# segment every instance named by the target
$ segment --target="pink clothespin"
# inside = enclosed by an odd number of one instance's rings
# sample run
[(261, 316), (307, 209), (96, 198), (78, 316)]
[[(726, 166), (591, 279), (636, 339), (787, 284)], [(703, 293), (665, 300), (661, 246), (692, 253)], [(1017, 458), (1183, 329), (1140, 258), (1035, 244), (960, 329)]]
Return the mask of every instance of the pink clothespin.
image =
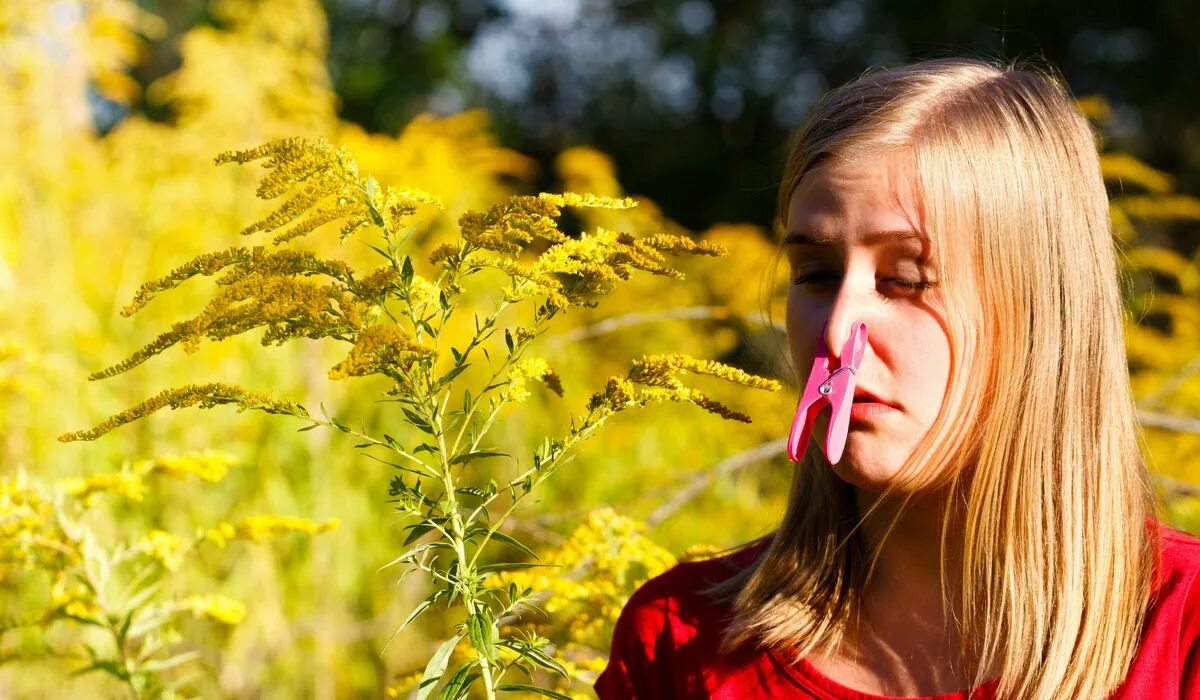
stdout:
[(867, 342), (867, 330), (865, 322), (857, 321), (851, 324), (851, 331), (840, 355), (841, 366), (831, 371), (829, 365), (829, 351), (824, 339), (826, 329), (822, 328), (812, 369), (792, 423), (788, 440), (788, 455), (793, 462), (799, 462), (808, 443), (816, 416), (824, 406), (823, 401), (831, 405), (828, 429), (824, 441), (819, 441), (829, 461), (836, 464), (840, 459), (846, 442), (857, 372), (864, 355)]

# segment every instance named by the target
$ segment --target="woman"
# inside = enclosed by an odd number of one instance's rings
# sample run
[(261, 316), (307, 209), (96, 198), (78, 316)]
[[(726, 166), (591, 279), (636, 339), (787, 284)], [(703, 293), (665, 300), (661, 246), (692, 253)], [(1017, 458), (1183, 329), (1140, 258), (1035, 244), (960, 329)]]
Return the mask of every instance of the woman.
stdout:
[[(608, 667), (595, 684), (601, 698), (760, 697), (877, 700), (888, 697), (1044, 699), (1200, 697), (1200, 542), (1155, 522), (1124, 353), (1118, 269), (1093, 133), (1059, 80), (1041, 73), (972, 59), (941, 59), (865, 76), (829, 94), (809, 115), (793, 140), (779, 193), (778, 224), (793, 276), (788, 295), (787, 330), (794, 366), (816, 385), (838, 374), (812, 408), (798, 407), (792, 431), (796, 468), (785, 519), (775, 533), (723, 558), (680, 565), (640, 587), (619, 617)], [(810, 442), (795, 440), (810, 413), (823, 407), (809, 426)]]

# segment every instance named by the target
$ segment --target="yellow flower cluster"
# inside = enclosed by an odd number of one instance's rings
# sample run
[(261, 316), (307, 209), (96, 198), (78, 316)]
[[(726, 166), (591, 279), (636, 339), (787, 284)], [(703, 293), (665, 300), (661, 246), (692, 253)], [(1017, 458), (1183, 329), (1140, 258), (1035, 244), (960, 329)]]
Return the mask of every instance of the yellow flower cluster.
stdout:
[(218, 285), (225, 286), (244, 280), (253, 274), (265, 276), (296, 275), (325, 275), (349, 286), (353, 284), (354, 272), (344, 261), (319, 258), (311, 252), (287, 249), (271, 251), (260, 245), (252, 248), (234, 247), (224, 250), (200, 255), (157, 279), (144, 283), (137, 291), (132, 302), (120, 311), (123, 316), (128, 317), (140, 310), (159, 293), (172, 289), (197, 276), (212, 276), (228, 268), (233, 268), (217, 280)]
[(313, 535), (333, 530), (341, 524), (337, 518), (332, 518), (319, 522), (300, 517), (265, 514), (246, 517), (236, 524), (224, 522), (213, 528), (206, 531), (204, 537), (222, 547), (233, 540), (246, 540), (256, 543), (295, 532)]
[(222, 595), (212, 594), (200, 594), (186, 597), (175, 604), (176, 609), (190, 612), (197, 618), (208, 618), (229, 625), (237, 625), (244, 619), (246, 612), (245, 606), (240, 602)]
[(172, 571), (176, 570), (182, 565), (184, 556), (191, 544), (176, 535), (162, 530), (155, 529), (146, 534), (137, 545), (137, 549), (146, 553), (158, 561), (168, 570)]
[(206, 408), (226, 404), (236, 404), (240, 410), (251, 409), (269, 413), (307, 416), (307, 411), (300, 405), (293, 402), (277, 400), (263, 393), (252, 392), (242, 387), (218, 383), (209, 383), (201, 385), (191, 385), (165, 390), (138, 405), (114, 415), (91, 429), (63, 434), (58, 437), (58, 441), (67, 442), (85, 440), (94, 440), (114, 429), (164, 408), (177, 409), (192, 406)]
[(378, 373), (393, 374), (397, 370), (407, 373), (413, 364), (422, 360), (431, 360), (436, 357), (436, 351), (423, 346), (403, 329), (394, 323), (381, 323), (365, 327), (359, 332), (355, 343), (347, 357), (330, 369), (328, 375), (331, 380)]
[(423, 669), (399, 676), (385, 691), (388, 698), (397, 698), (410, 692), (419, 682), (424, 674)]
[(181, 455), (167, 454), (147, 460), (140, 460), (127, 469), (119, 472), (102, 473), (59, 480), (57, 484), (59, 489), (89, 506), (93, 505), (98, 494), (111, 494), (137, 502), (142, 501), (148, 489), (145, 479), (156, 474), (178, 479), (195, 477), (211, 482), (217, 482), (224, 478), (229, 468), (237, 463), (237, 458), (229, 453), (213, 450), (206, 450)]
[(194, 452), (181, 455), (167, 454), (158, 456), (153, 459), (140, 462), (134, 466), (134, 472), (145, 475), (160, 474), (173, 478), (195, 477), (213, 483), (220, 481), (227, 475), (229, 468), (239, 463), (237, 457), (227, 452), (208, 449), (199, 452)]
[(560, 378), (543, 358), (535, 357), (520, 360), (511, 368), (508, 376), (509, 382), (507, 389), (504, 395), (506, 400), (516, 403), (522, 402), (530, 396), (530, 391), (526, 388), (527, 380), (543, 381), (547, 386), (559, 396), (563, 396), (563, 389)]
[(67, 567), (78, 560), (78, 553), (64, 545), (54, 518), (54, 505), (50, 496), (29, 482), (24, 472), (20, 471), (14, 476), (0, 481), (0, 581), (15, 569), (26, 570), (37, 568), (56, 570)]
[(89, 505), (93, 505), (98, 494), (113, 494), (137, 502), (142, 501), (147, 490), (142, 474), (127, 472), (117, 472), (115, 473), (100, 473), (87, 476), (64, 479), (59, 482), (59, 487), (66, 493)]
[(559, 648), (560, 660), (573, 662), (571, 668), (581, 671), (595, 670), (603, 663), (601, 655), (606, 651), (617, 616), (633, 591), (646, 580), (661, 573), (676, 563), (674, 556), (644, 536), (645, 525), (618, 514), (610, 508), (602, 508), (591, 512), (561, 545), (542, 559), (549, 567), (496, 574), (488, 582), (489, 586), (504, 588), (511, 582), (548, 593), (548, 598), (541, 606), (552, 620), (536, 625), (539, 632), (547, 633)]
[(639, 407), (651, 402), (679, 401), (692, 403), (710, 412), (725, 418), (750, 423), (751, 419), (696, 390), (687, 387), (673, 376), (676, 372), (683, 371), (712, 376), (755, 388), (778, 391), (782, 385), (777, 381), (751, 374), (716, 361), (697, 359), (681, 353), (664, 355), (651, 355), (635, 361), (627, 376), (610, 378), (604, 390), (593, 395), (589, 403), (589, 409), (594, 410), (602, 406), (614, 411), (632, 407)]
[(228, 162), (245, 163), (267, 158), (264, 166), (273, 171), (260, 182), (256, 195), (263, 199), (276, 198), (298, 188), (299, 192), (267, 217), (245, 228), (241, 233), (248, 235), (258, 231), (273, 231), (291, 224), (290, 228), (276, 235), (273, 242), (277, 245), (306, 234), (326, 223), (340, 219), (345, 221), (339, 235), (343, 240), (363, 226), (374, 224), (391, 232), (398, 231), (406, 218), (415, 212), (418, 202), (443, 207), (439, 199), (428, 193), (414, 188), (380, 188), (373, 177), (359, 178), (358, 165), (345, 147), (335, 147), (322, 137), (314, 140), (300, 137), (273, 140), (253, 149), (223, 152), (215, 158), (217, 165)]

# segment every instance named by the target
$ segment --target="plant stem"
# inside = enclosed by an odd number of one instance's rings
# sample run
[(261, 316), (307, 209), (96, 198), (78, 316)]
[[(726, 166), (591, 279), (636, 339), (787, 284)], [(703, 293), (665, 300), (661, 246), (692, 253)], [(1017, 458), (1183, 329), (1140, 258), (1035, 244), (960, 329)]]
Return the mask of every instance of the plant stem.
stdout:
[[(445, 490), (446, 508), (450, 517), (453, 536), (453, 544), (459, 565), (459, 587), (469, 616), (476, 615), (476, 602), (472, 587), (474, 568), (472, 559), (468, 559), (465, 546), (465, 531), (458, 506), (442, 423), (442, 414), (436, 411), (437, 403), (434, 395), (434, 407), (435, 413), (430, 421), (436, 434), (439, 446), (440, 467), (443, 486)], [(482, 650), (476, 649), (482, 673), (486, 697), (490, 700), (495, 700), (492, 673), (487, 654)]]

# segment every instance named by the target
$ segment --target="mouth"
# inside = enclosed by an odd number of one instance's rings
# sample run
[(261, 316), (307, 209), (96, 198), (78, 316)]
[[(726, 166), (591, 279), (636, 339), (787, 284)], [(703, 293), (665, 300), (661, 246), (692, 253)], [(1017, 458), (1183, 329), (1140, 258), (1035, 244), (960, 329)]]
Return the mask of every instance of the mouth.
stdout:
[(898, 407), (891, 402), (880, 398), (868, 390), (860, 388), (856, 388), (853, 399), (853, 404), (878, 404), (894, 408)]

